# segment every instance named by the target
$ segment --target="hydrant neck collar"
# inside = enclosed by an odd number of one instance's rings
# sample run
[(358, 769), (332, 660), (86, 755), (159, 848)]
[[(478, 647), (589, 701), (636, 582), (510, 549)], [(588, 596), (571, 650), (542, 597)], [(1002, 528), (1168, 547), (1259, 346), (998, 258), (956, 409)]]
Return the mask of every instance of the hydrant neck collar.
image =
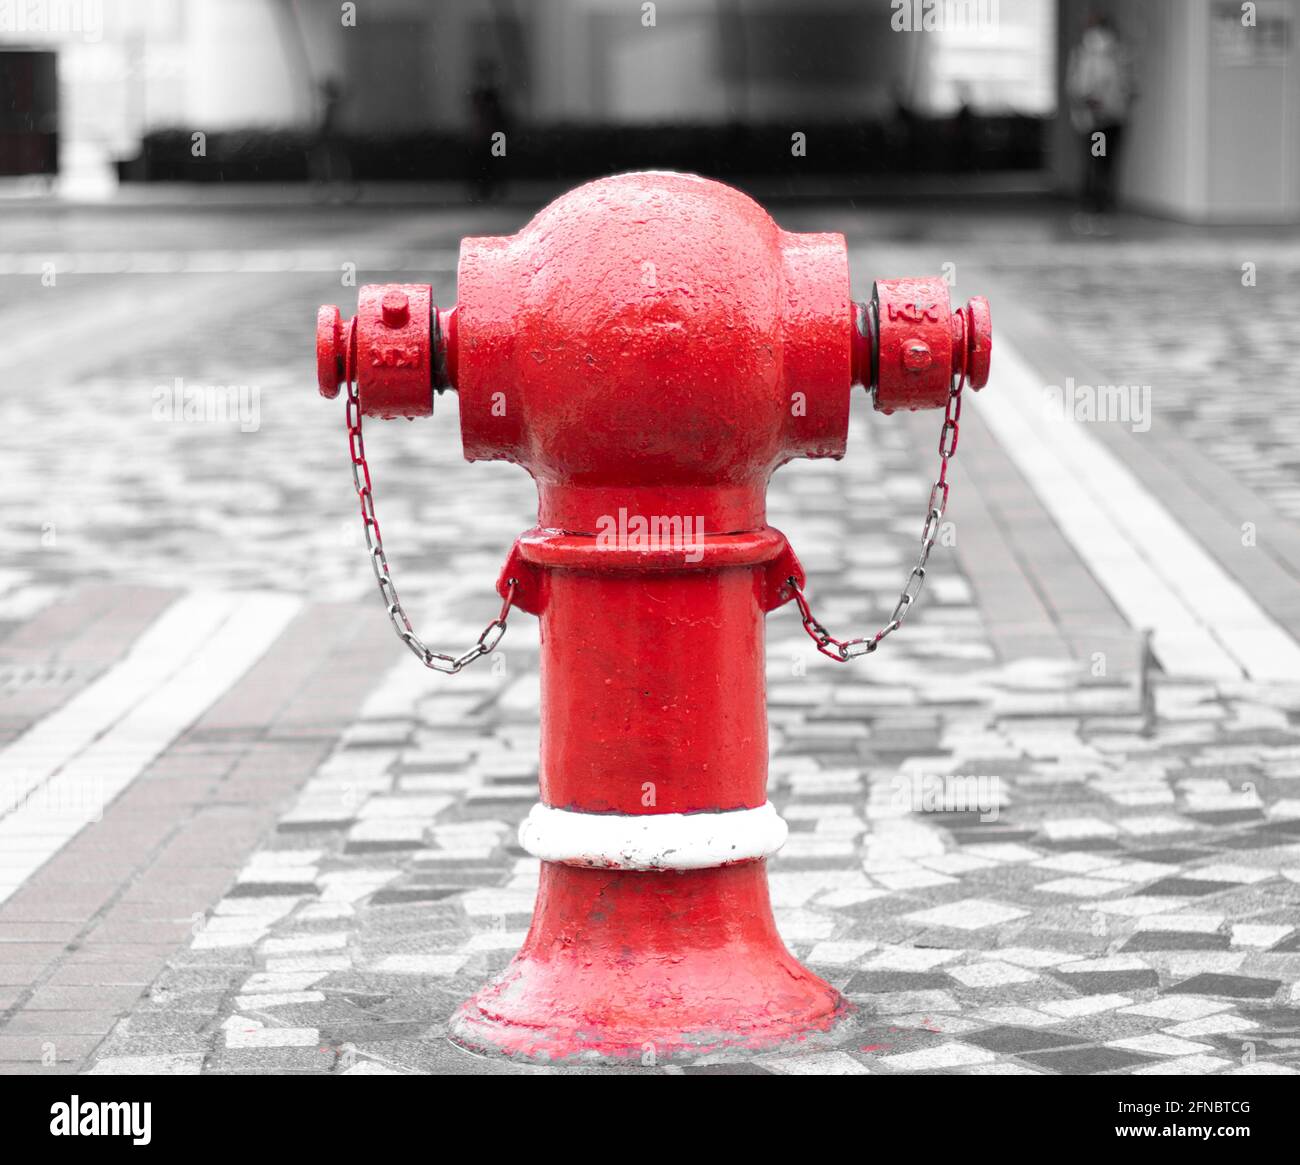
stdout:
[(539, 527), (573, 533), (597, 535), (608, 529), (611, 522), (679, 520), (692, 522), (692, 529), (701, 534), (725, 534), (760, 529), (766, 524), (765, 503), (766, 479), (751, 484), (730, 486), (706, 485), (595, 485), (539, 482)]

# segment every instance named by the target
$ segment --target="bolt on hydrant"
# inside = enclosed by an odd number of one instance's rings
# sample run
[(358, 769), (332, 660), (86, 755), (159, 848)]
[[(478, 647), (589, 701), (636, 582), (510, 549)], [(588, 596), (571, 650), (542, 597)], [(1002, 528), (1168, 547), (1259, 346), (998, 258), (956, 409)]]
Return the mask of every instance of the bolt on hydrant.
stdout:
[[(513, 237), (466, 238), (461, 245), (457, 307), (436, 308), (428, 285), (363, 286), (351, 322), (327, 306), (317, 316), (318, 381), (326, 397), (346, 386), (353, 469), (375, 573), (396, 631), (426, 666), (452, 673), (496, 646), (513, 606), (541, 619), (541, 796), (520, 829), (520, 845), (542, 862), (533, 924), (515, 960), (453, 1016), (450, 1035), (463, 1046), (537, 1062), (655, 1062), (778, 1047), (828, 1033), (850, 1007), (835, 989), (799, 964), (779, 938), (768, 896), (765, 859), (781, 847), (788, 829), (767, 799), (764, 615), (793, 600), (818, 649), (841, 662), (869, 653), (902, 622), (918, 594), (948, 497), (948, 460), (956, 450), (963, 384), (979, 389), (988, 379), (991, 338), (988, 304), (980, 297), (953, 311), (943, 278), (877, 280), (870, 302), (852, 301), (844, 236), (784, 232), (750, 197), (720, 183), (675, 173), (634, 173), (595, 181), (558, 198)], [(504, 605), (474, 646), (459, 656), (429, 650), (413, 631), (388, 571), (361, 434), (362, 417), (429, 416), (437, 392), (456, 391), (465, 458), (517, 462), (536, 479), (538, 524), (517, 539), (496, 586)], [(916, 564), (886, 625), (872, 637), (838, 640), (815, 620), (804, 594), (804, 572), (783, 535), (765, 523), (765, 492), (773, 470), (794, 458), (844, 456), (852, 387), (861, 384), (879, 410), (943, 408), (939, 474), (930, 492)]]

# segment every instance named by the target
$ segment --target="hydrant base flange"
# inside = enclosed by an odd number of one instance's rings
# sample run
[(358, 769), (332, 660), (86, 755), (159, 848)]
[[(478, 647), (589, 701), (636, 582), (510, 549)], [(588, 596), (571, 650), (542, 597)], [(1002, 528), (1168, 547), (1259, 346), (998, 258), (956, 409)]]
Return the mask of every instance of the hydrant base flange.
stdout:
[(757, 1055), (830, 1050), (844, 1042), (845, 1027), (857, 1016), (856, 1008), (843, 998), (829, 1015), (812, 1018), (807, 1023), (730, 1033), (712, 1029), (684, 1033), (638, 1032), (621, 1039), (593, 1032), (584, 1039), (576, 1039), (569, 1029), (539, 1029), (476, 1014), (476, 1000), (467, 1001), (453, 1018), (449, 1030), (450, 1041), (467, 1052), (541, 1066), (645, 1066), (745, 1060)]
[(693, 1061), (706, 1057), (760, 1053), (832, 1042), (852, 1008), (837, 990), (800, 965), (781, 941), (772, 918), (762, 860), (687, 872), (590, 869), (543, 862), (537, 914), (524, 945), (507, 969), (457, 1010), (449, 1026), (450, 1039), (467, 1050), (533, 1063), (655, 1064)]

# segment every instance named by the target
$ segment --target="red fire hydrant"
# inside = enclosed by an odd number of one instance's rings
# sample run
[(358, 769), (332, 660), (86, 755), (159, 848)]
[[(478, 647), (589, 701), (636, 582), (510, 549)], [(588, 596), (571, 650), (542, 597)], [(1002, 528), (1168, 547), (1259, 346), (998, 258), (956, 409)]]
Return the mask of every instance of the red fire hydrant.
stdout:
[[(844, 237), (783, 232), (751, 198), (722, 184), (682, 174), (641, 172), (595, 181), (557, 199), (515, 236), (463, 240), (456, 308), (434, 308), (429, 285), (365, 286), (349, 325), (330, 307), (318, 315), (318, 374), (325, 396), (347, 384), (354, 470), (379, 583), (398, 633), (427, 665), (451, 672), (495, 646), (511, 604), (541, 618), (541, 798), (520, 829), (521, 845), (543, 863), (533, 924), (515, 960), (454, 1015), (451, 1037), (466, 1047), (542, 1062), (581, 1060), (660, 1062), (733, 1049), (761, 1050), (828, 1031), (848, 1009), (838, 992), (793, 959), (778, 936), (769, 902), (764, 861), (783, 844), (787, 828), (767, 800), (764, 614), (794, 599), (820, 649), (840, 660), (868, 652), (901, 621), (916, 594), (947, 498), (946, 459), (955, 449), (962, 383), (985, 384), (991, 343), (987, 304), (979, 298), (952, 312), (943, 279), (879, 281), (869, 304), (852, 302)], [(388, 573), (361, 442), (361, 416), (427, 416), (437, 391), (456, 390), (466, 459), (516, 461), (539, 486), (538, 524), (516, 541), (497, 586), (506, 605), (475, 646), (459, 658), (430, 651), (412, 632)], [(888, 626), (872, 639), (837, 641), (812, 617), (802, 592), (803, 571), (783, 535), (765, 523), (766, 482), (777, 467), (794, 458), (843, 456), (853, 384), (867, 385), (879, 410), (946, 408), (940, 477), (931, 493), (919, 561)]]

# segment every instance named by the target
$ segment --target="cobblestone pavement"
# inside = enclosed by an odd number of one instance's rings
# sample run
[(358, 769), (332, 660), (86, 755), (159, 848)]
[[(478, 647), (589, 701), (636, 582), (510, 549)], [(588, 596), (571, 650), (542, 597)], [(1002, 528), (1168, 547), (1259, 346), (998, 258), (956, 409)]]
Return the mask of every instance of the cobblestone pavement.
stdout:
[[(0, 400), (0, 421), (19, 438), (7, 452), (15, 487), (0, 503), (0, 539), (6, 547), (8, 601), (26, 615), (68, 583), (102, 579), (181, 587), (272, 588), (337, 600), (359, 596), (370, 576), (355, 511), (340, 411), (317, 398), (305, 373), (314, 341), (314, 300), (355, 303), (355, 283), (420, 278), (434, 281), (436, 298), (453, 303), (455, 252), (462, 232), (502, 229), (498, 218), (419, 216), (396, 225), (340, 227), (333, 214), (300, 215), (285, 211), (271, 224), (240, 214), (114, 225), (140, 250), (106, 253), (133, 274), (89, 274), (109, 264), (83, 231), (51, 239), (38, 234), (14, 263), (25, 273), (3, 281), (11, 327), (24, 338), (15, 369), (29, 389)], [(432, 563), (467, 570), (477, 563), (447, 553), (479, 541), (507, 550), (533, 492), (504, 466), (484, 466), (474, 482), (484, 508), (449, 503), (452, 467), (463, 465), (455, 426), (441, 417), (435, 424), (393, 427), (374, 443), (373, 458), (385, 484), (387, 521), (404, 532), (411, 587)], [(75, 353), (64, 349), (61, 338), (69, 316), (88, 332)], [(69, 267), (52, 288), (40, 288), (40, 263)], [(37, 291), (60, 310), (55, 314), (32, 298)], [(215, 237), (220, 249), (201, 249), (203, 240)]]
[[(651, 1071), (767, 1071), (779, 1073), (1250, 1073), (1300, 1070), (1300, 690), (1158, 676), (1147, 699), (1133, 674), (1091, 675), (1076, 651), (1008, 653), (1007, 613), (979, 600), (960, 563), (998, 554), (995, 530), (971, 521), (957, 557), (944, 548), (915, 619), (865, 666), (841, 668), (817, 655), (789, 607), (768, 617), (772, 800), (791, 824), (791, 841), (769, 865), (777, 921), (788, 946), (857, 1005), (834, 1049)], [(114, 929), (99, 963), (64, 963), (34, 982), (27, 969), (74, 934), (38, 899), (0, 904), (0, 1005), (0, 1062), (9, 1070), (202, 1073), (589, 1072), (595, 1068), (529, 1068), (467, 1055), (443, 1037), (451, 1009), (507, 962), (526, 931), (538, 871), (513, 834), (537, 795), (536, 621), (517, 614), (499, 654), (455, 678), (427, 674), (388, 638), (346, 664), (361, 704), (292, 755), (250, 728), (252, 777), (231, 777), (221, 765), (234, 741), (222, 720), (137, 790), (164, 822), (182, 784), (206, 803), (241, 806), (255, 780), (276, 781), (261, 816), (188, 898), (161, 888), (152, 911)], [(339, 408), (313, 399), (309, 347), (313, 309), (354, 249), (367, 282), (431, 265), (436, 301), (452, 300), (448, 256), (461, 232), (510, 229), (512, 222), (402, 214), (365, 233), (324, 213), (305, 234), (265, 225), (225, 249), (283, 247), (274, 272), (68, 278), (68, 303), (131, 315), (146, 292), (164, 306), (156, 338), (122, 343), (107, 332), (95, 359), (46, 347), (24, 284), (7, 281), (0, 311), (12, 325), (33, 320), (30, 391), (0, 402), (6, 432), (31, 435), (7, 450), (14, 481), (0, 502), (0, 533), (11, 550), (0, 579), (0, 650), (94, 583), (137, 587), (133, 604), (199, 588), (287, 593), (332, 603), (308, 608), (293, 649), (355, 625), (387, 635), (354, 517)], [(377, 426), (370, 444), (379, 506), (399, 583), (432, 643), (468, 644), (495, 609), (490, 585), (514, 536), (534, 514), (531, 484), (515, 467), (461, 462), (452, 400), (429, 423)], [(817, 613), (830, 627), (862, 630), (886, 617), (910, 564), (931, 469), (912, 428), (857, 401), (846, 461), (790, 465), (774, 477), (770, 521), (788, 534), (813, 580)], [(968, 228), (971, 254), (1001, 258), (1059, 306), (1072, 342), (1085, 343), (1101, 291), (1055, 267), (1048, 238), (988, 241), (1012, 227)], [(155, 419), (156, 387), (185, 383), (259, 386), (258, 428)], [(1241, 438), (1268, 446), (1272, 476), (1253, 480), (1281, 506), (1292, 464), (1254, 411), (1239, 418)], [(1181, 421), (1210, 430), (1219, 382), (1188, 373)], [(895, 234), (892, 246), (929, 263), (933, 238), (966, 229), (943, 221)], [(1118, 257), (1137, 305), (1156, 276), (1135, 243)], [(160, 221), (150, 246), (190, 254), (183, 222)], [(1034, 499), (1002, 497), (1012, 527)], [(204, 328), (185, 323), (190, 302), (210, 309)], [(1136, 345), (1118, 308), (1104, 326)], [(1246, 307), (1228, 330), (1265, 328)], [(1187, 245), (1155, 239), (1139, 244), (1169, 256)], [(50, 244), (36, 229), (23, 243), (34, 257)]]
[[(1169, 721), (1151, 738), (1138, 735), (1134, 717), (1023, 717), (1013, 714), (1018, 691), (1048, 679), (1027, 666), (997, 674), (961, 669), (1007, 695), (1006, 715), (921, 703), (925, 683), (889, 689), (895, 705), (882, 709), (868, 684), (776, 686), (772, 698), (780, 742), (773, 761), (775, 799), (795, 831), (770, 873), (779, 926), (789, 946), (862, 1009), (835, 1051), (756, 1058), (754, 1067), (779, 1072), (1296, 1073), (1297, 1013), (1300, 801), (1285, 794), (1300, 772), (1300, 748), (1282, 707), (1249, 694), (1172, 688), (1160, 699)], [(532, 701), (513, 687), (496, 696), (483, 684), (452, 718), (405, 676), (374, 701), (197, 933), (98, 1051), (94, 1072), (302, 1072), (530, 1071), (463, 1055), (441, 1038), (449, 1011), (508, 959), (523, 937), (535, 892), (536, 864), (518, 851), (512, 832), (534, 796)], [(996, 811), (916, 814), (909, 803), (944, 804), (937, 774), (974, 767), (999, 773)]]
[[(1300, 1020), (1300, 799), (1289, 790), (1300, 777), (1300, 693), (1170, 683), (1157, 691), (1158, 723), (1148, 734), (1135, 691), (1119, 685), (1080, 685), (1070, 664), (1026, 660), (995, 664), (960, 579), (945, 571), (926, 615), (865, 671), (842, 670), (816, 657), (787, 609), (769, 620), (773, 800), (792, 824), (792, 839), (769, 867), (779, 926), (790, 948), (860, 1007), (835, 1050), (754, 1058), (748, 1070), (784, 1073), (959, 1072), (1298, 1072)], [(98, 1051), (94, 1072), (414, 1072), (575, 1071), (518, 1067), (468, 1056), (442, 1038), (451, 1009), (508, 960), (523, 938), (533, 901), (538, 865), (518, 848), (513, 833), (536, 796), (537, 690), (532, 625), (515, 623), (503, 673), (488, 668), (447, 681), (401, 661), (190, 942)], [(885, 432), (855, 470), (819, 465), (788, 482), (781, 509), (806, 515), (803, 542), (866, 548), (835, 563), (827, 555), (809, 569), (834, 572), (848, 608), (852, 579), (895, 577), (907, 546), (892, 517), (855, 503), (888, 491), (916, 492), (905, 451)], [(469, 622), (437, 629), (465, 637)]]

